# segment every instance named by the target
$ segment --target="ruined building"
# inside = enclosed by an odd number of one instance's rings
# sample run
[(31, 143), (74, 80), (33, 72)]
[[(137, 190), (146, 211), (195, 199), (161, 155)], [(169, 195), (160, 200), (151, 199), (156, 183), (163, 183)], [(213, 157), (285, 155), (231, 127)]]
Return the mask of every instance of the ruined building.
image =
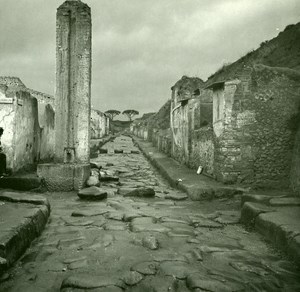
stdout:
[(14, 172), (24, 169), (33, 169), (35, 164), (39, 161), (52, 161), (54, 150), (54, 119), (53, 98), (50, 96), (27, 88), (19, 78), (15, 77), (0, 77), (0, 126), (5, 130), (1, 140), (2, 146), (7, 158), (7, 168)]
[[(234, 183), (266, 187), (287, 188), (292, 187), (294, 191), (300, 191), (300, 135), (299, 131), (300, 113), (300, 90), (299, 86), (300, 76), (300, 23), (288, 27), (275, 38), (270, 41), (262, 43), (259, 49), (251, 52), (231, 65), (224, 66), (214, 74), (205, 82), (198, 78), (182, 77), (172, 88), (170, 115), (170, 122), (171, 140), (169, 149), (163, 150), (177, 160), (195, 169), (201, 166), (205, 174), (225, 183)], [(149, 131), (149, 123), (143, 127), (144, 131)], [(161, 129), (155, 136), (160, 136), (159, 132), (164, 133), (165, 129)], [(157, 138), (151, 137), (152, 142)]]
[[(0, 77), (0, 127), (4, 128), (4, 133), (1, 139), (2, 146), (7, 158), (8, 170), (14, 173), (25, 170), (31, 170), (35, 169), (37, 163), (50, 162), (54, 160), (55, 132), (55, 100), (53, 96), (27, 88), (19, 78), (15, 77)], [(91, 139), (98, 139), (107, 135), (109, 131), (109, 119), (101, 112), (97, 110), (91, 110)]]

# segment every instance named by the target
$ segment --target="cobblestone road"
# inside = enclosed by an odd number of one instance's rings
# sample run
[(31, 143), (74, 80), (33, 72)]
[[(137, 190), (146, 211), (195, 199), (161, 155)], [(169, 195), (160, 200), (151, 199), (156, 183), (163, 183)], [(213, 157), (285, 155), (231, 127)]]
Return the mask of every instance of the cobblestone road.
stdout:
[[(80, 200), (75, 193), (54, 193), (48, 194), (52, 209), (50, 222), (40, 238), (34, 242), (25, 255), (5, 277), (0, 285), (0, 291), (30, 292), (41, 291), (96, 291), (100, 292), (137, 291), (143, 292), (156, 291), (300, 291), (300, 273), (293, 264), (277, 253), (256, 234), (245, 230), (238, 222), (240, 214), (239, 209), (240, 199), (216, 200), (212, 202), (194, 202), (187, 199), (185, 194), (171, 188), (152, 167), (133, 144), (131, 138), (120, 136), (103, 148), (109, 149), (107, 154), (100, 154), (98, 158), (93, 160), (96, 164), (101, 164), (107, 173), (119, 177), (119, 181), (109, 181), (101, 183), (101, 188), (108, 189), (108, 198), (100, 202), (92, 202)], [(126, 197), (122, 195), (144, 187), (149, 187), (155, 190), (155, 198)]]

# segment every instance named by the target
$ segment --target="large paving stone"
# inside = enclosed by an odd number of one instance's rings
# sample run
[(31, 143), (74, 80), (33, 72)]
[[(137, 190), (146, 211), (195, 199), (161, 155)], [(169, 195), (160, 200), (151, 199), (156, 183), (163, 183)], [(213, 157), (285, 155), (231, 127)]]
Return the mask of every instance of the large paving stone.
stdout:
[(94, 275), (80, 274), (78, 275), (70, 276), (64, 279), (62, 283), (61, 288), (70, 288), (89, 289), (111, 286), (119, 286), (117, 278)]
[(271, 199), (269, 203), (270, 203), (271, 206), (300, 206), (300, 198), (292, 197), (283, 197), (281, 198), (275, 198)]
[(185, 200), (189, 197), (185, 194), (180, 194), (176, 193), (175, 195), (174, 193), (172, 194), (173, 193), (165, 195), (165, 198), (168, 199), (170, 199), (172, 200), (179, 201)]
[(122, 279), (126, 285), (133, 286), (140, 282), (142, 279), (143, 281), (143, 275), (136, 271), (128, 271), (122, 278)]
[(109, 211), (108, 207), (106, 210), (99, 210), (95, 209), (85, 210), (77, 210), (72, 212), (71, 216), (76, 217), (89, 217), (103, 215), (109, 212)]
[(190, 265), (183, 262), (179, 262), (167, 261), (161, 263), (159, 269), (160, 272), (165, 275), (174, 277), (178, 279), (185, 279), (192, 271), (192, 269)]
[(188, 276), (186, 280), (187, 285), (190, 289), (194, 290), (195, 289), (201, 289), (205, 291), (216, 292), (227, 292), (240, 291), (241, 287), (237, 285), (229, 284), (217, 280), (204, 275), (197, 273), (198, 274), (193, 274)]
[(87, 200), (102, 200), (107, 198), (107, 192), (102, 190), (99, 188), (95, 186), (94, 186), (87, 188), (83, 189), (78, 192), (78, 196), (80, 199)]
[(170, 231), (170, 228), (164, 226), (158, 223), (155, 223), (153, 218), (149, 217), (143, 217), (141, 218), (136, 218), (132, 220), (131, 225), (131, 230), (134, 232), (162, 232), (162, 233)]
[(131, 270), (139, 272), (140, 274), (147, 275), (155, 275), (157, 271), (157, 263), (155, 262), (150, 261), (148, 262), (141, 262), (136, 264), (131, 267)]
[(153, 188), (136, 188), (124, 194), (124, 197), (143, 197), (148, 198), (153, 197), (155, 196), (155, 192)]

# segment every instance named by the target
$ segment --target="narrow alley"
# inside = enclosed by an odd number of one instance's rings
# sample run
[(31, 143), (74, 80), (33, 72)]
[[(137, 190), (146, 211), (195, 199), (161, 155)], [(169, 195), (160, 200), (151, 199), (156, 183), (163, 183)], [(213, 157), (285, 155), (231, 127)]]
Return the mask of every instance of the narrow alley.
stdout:
[(104, 145), (98, 157), (91, 160), (93, 166), (92, 171), (101, 173), (101, 189), (107, 193), (107, 197), (100, 201), (79, 199), (75, 192), (64, 193), (58, 192), (46, 194), (52, 208), (49, 222), (41, 236), (34, 242), (24, 255), (5, 276), (8, 278), (0, 284), (0, 292), (77, 291), (96, 291), (100, 292), (137, 291), (143, 292), (156, 291), (300, 291), (299, 271), (294, 264), (269, 246), (257, 233), (247, 230), (239, 223), (240, 213), (240, 197), (198, 202), (189, 200), (186, 194), (172, 188), (168, 184), (139, 151), (129, 136), (118, 136), (115, 140)]

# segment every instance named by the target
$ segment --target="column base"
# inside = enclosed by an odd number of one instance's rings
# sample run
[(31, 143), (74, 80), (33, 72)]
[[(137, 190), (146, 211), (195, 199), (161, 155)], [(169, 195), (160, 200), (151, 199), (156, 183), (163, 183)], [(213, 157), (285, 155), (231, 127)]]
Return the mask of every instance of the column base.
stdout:
[(46, 187), (48, 191), (52, 192), (57, 191), (66, 191), (64, 192), (72, 191), (76, 191), (82, 189), (90, 175), (90, 164), (59, 164), (49, 163), (47, 164), (39, 164), (37, 167), (37, 175), (43, 179)]

